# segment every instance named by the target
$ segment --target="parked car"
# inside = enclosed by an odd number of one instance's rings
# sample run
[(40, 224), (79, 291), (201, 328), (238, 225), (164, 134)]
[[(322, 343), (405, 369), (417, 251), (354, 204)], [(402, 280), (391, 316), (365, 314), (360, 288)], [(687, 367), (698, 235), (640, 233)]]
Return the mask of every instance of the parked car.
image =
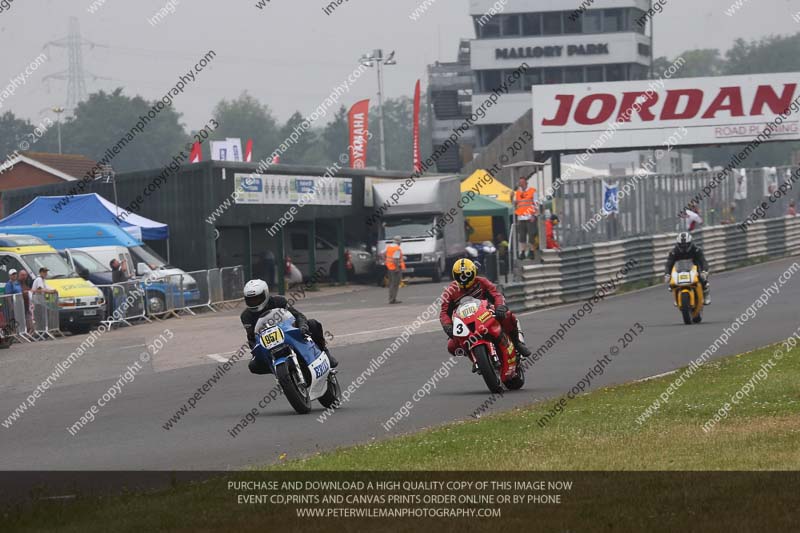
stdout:
[(109, 285), (113, 283), (113, 275), (109, 266), (101, 263), (86, 252), (75, 249), (67, 249), (58, 251), (61, 256), (79, 276), (90, 281), (96, 285)]
[[(286, 252), (292, 259), (293, 264), (298, 267), (306, 280), (314, 276), (310, 268), (309, 239), (308, 234), (304, 229), (287, 229), (288, 236)], [(365, 245), (354, 246), (346, 245), (344, 251), (346, 276), (350, 279), (360, 276), (368, 276), (373, 273), (375, 262), (374, 255), (367, 250)], [(338, 279), (339, 258), (338, 247), (321, 237), (317, 235), (315, 253), (316, 269), (323, 272), (332, 279)]]

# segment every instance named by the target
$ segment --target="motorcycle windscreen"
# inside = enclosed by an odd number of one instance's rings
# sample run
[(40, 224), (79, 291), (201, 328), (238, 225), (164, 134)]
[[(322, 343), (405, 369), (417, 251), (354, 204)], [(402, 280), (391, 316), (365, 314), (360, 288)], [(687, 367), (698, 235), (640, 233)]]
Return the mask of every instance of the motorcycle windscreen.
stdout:
[(480, 306), (480, 301), (475, 298), (471, 297), (467, 297), (462, 299), (455, 311), (455, 316), (465, 319), (471, 316), (477, 312)]
[(281, 308), (276, 308), (269, 311), (258, 320), (255, 327), (255, 331), (257, 335), (260, 335), (263, 330), (278, 326), (288, 320), (294, 320), (293, 315), (288, 310)]
[(675, 280), (677, 284), (682, 285), (691, 284), (695, 282), (695, 278), (694, 263), (690, 260), (680, 260), (675, 264), (674, 271)]

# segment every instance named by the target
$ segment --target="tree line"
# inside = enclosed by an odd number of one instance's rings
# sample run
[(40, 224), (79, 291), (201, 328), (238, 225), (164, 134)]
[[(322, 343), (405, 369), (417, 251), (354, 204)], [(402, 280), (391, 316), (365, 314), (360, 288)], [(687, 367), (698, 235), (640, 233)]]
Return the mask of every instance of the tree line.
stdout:
[[(127, 96), (121, 87), (110, 92), (100, 91), (89, 95), (61, 125), (63, 154), (79, 154), (97, 160), (131, 130), (141, 116), (146, 116), (153, 104), (140, 96)], [(304, 115), (296, 110), (284, 124), (275, 117), (270, 107), (244, 91), (238, 98), (220, 100), (213, 109), (212, 116), (219, 124), (208, 140), (221, 140), (231, 137), (254, 140), (253, 160), (258, 161), (269, 156), (304, 121)], [(182, 125), (182, 114), (169, 106), (147, 124), (144, 134), (137, 136), (114, 158), (114, 171), (121, 172), (157, 168), (167, 163), (193, 140), (195, 132)], [(316, 122), (281, 158), (280, 163), (328, 166), (341, 161), (340, 156), (348, 150), (349, 136), (346, 106), (342, 105), (323, 123), (324, 118)], [(412, 171), (412, 123), (413, 101), (410, 97), (388, 98), (384, 103), (387, 169)], [(37, 124), (6, 111), (0, 118), (0, 162), (24, 146)], [(368, 146), (367, 165), (379, 166), (378, 108), (374, 105), (370, 110), (370, 128), (374, 135)], [(33, 151), (58, 153), (57, 128), (55, 123), (29, 148)], [(421, 113), (421, 146), (423, 154), (430, 153), (430, 135), (424, 104)], [(210, 145), (207, 140), (203, 145), (203, 161), (210, 159)]]

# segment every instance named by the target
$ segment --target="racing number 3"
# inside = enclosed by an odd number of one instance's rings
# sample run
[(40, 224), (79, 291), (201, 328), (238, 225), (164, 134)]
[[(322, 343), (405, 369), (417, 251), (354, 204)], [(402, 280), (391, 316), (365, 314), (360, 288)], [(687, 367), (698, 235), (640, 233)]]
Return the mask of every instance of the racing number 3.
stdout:
[(460, 322), (456, 324), (455, 333), (460, 336), (464, 334), (464, 331), (465, 327), (463, 323)]

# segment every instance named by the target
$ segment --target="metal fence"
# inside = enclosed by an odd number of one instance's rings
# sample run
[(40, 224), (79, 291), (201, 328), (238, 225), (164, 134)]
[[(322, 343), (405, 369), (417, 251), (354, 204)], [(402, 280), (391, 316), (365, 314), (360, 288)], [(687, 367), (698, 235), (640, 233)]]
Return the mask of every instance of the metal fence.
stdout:
[[(687, 225), (686, 220), (677, 217), (694, 197), (700, 200), (695, 204), (706, 226), (743, 223), (750, 215), (766, 219), (786, 216), (790, 200), (800, 201), (800, 187), (788, 190), (773, 201), (768, 199), (785, 181), (789, 187), (793, 168), (789, 167), (738, 169), (725, 173), (718, 171), (677, 174), (572, 179), (564, 181), (558, 193), (555, 210), (561, 222), (557, 230), (557, 238), (562, 246), (573, 246), (683, 230)], [(604, 183), (619, 190), (618, 213), (603, 214), (604, 196)], [(762, 215), (754, 211), (765, 201), (769, 206)]]
[(32, 332), (32, 317), (30, 306), (25, 304), (25, 298), (22, 294), (19, 293), (0, 296), (0, 335), (2, 339), (0, 342), (4, 342), (8, 338), (13, 338), (21, 342), (30, 342), (34, 340), (29, 329), (30, 324)]
[(145, 292), (140, 281), (132, 280), (125, 282), (108, 285), (96, 285), (103, 293), (106, 304), (103, 310), (103, 318), (102, 322), (109, 326), (116, 324), (132, 325), (132, 321), (139, 320), (150, 321), (147, 315)]
[[(204, 308), (216, 312), (226, 305), (241, 302), (244, 285), (244, 267), (237, 266), (189, 272), (144, 280), (139, 279), (108, 285), (97, 285), (103, 294), (106, 304), (100, 311), (102, 323), (107, 327), (123, 325), (131, 326), (137, 321), (149, 322), (154, 318), (161, 319), (186, 313), (194, 314), (195, 310)], [(11, 337), (21, 342), (50, 339), (60, 334), (58, 294), (29, 294), (0, 295), (0, 344), (4, 338)]]
[(212, 304), (228, 304), (242, 299), (242, 294), (245, 282), (244, 277), (244, 266), (240, 266), (220, 268), (220, 282), (221, 290), (219, 294), (222, 300), (216, 301), (212, 301)]
[(59, 314), (58, 293), (29, 293), (29, 297), (32, 304), (33, 329), (30, 333), (33, 338), (39, 340), (48, 339), (52, 339), (61, 334), (59, 327)]

